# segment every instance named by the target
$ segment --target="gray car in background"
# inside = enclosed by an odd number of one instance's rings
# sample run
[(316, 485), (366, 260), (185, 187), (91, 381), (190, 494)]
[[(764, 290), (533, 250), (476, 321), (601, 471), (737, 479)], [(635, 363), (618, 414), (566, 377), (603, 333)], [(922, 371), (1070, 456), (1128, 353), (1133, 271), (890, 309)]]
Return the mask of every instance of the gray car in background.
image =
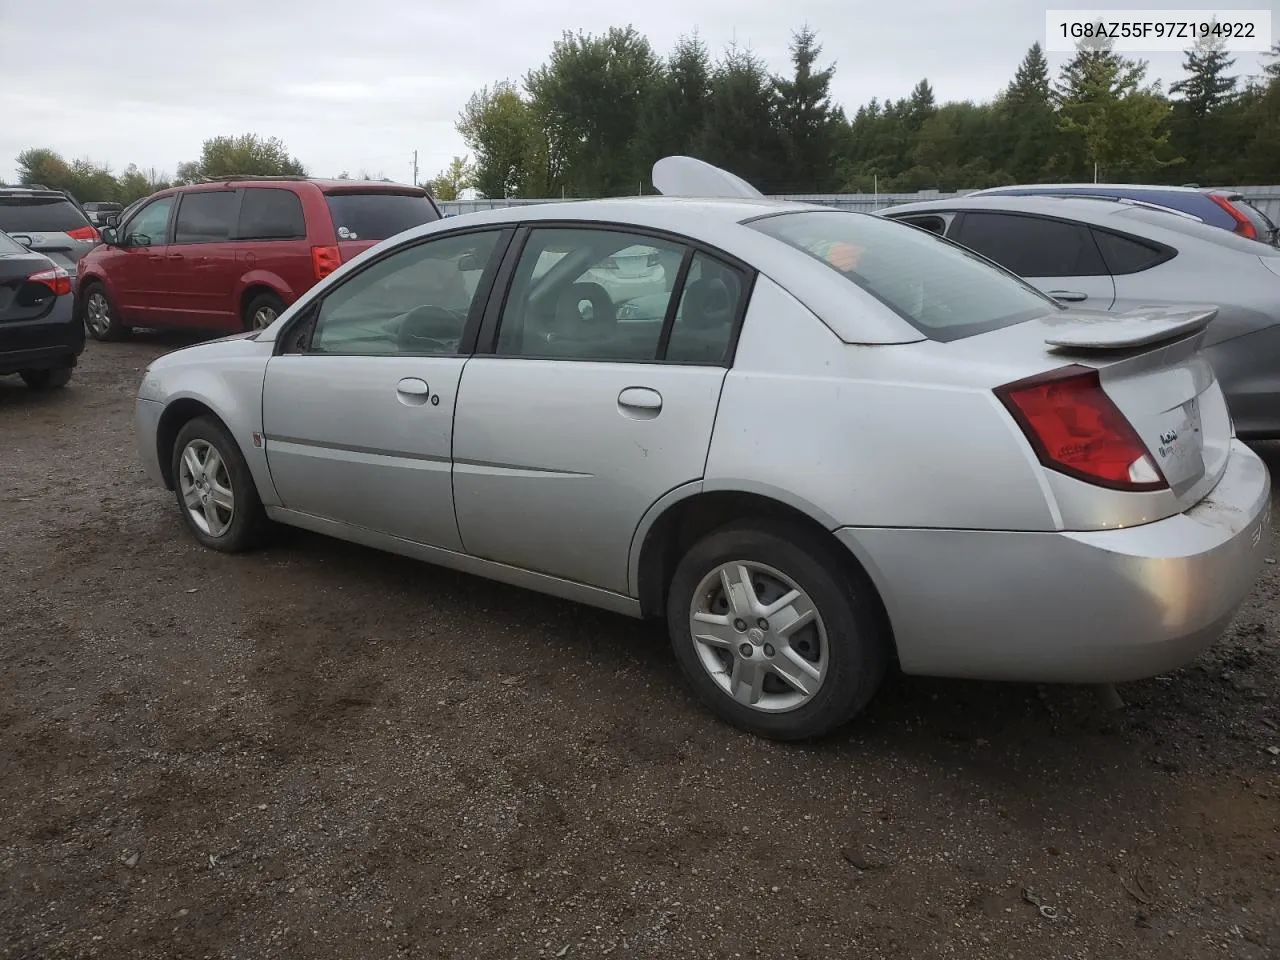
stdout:
[(1227, 398), (1238, 436), (1248, 439), (1280, 438), (1280, 249), (1204, 223), (1190, 215), (1151, 204), (1120, 199), (985, 195), (907, 204), (882, 210), (879, 214), (940, 234), (994, 261), (1063, 303), (1117, 314), (1150, 305), (1214, 304), (1219, 310), (1202, 343)]
[(2, 186), (0, 190), (0, 231), (23, 238), (23, 242), (32, 250), (45, 255), (68, 272), (74, 284), (79, 260), (100, 242), (99, 233), (79, 204), (62, 191), (32, 186)]

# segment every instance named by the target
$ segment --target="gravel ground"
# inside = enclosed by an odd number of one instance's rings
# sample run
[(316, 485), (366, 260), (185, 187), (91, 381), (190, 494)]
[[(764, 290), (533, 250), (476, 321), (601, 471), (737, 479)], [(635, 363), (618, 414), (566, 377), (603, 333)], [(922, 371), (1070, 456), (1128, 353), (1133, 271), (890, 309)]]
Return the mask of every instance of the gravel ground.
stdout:
[[(851, 729), (818, 746), (782, 746), (739, 734), (709, 718), (685, 690), (660, 629), (307, 534), (289, 533), (264, 552), (231, 558), (198, 548), (182, 529), (172, 496), (145, 483), (133, 452), (131, 401), (144, 364), (182, 341), (141, 337), (132, 343), (90, 346), (70, 389), (40, 396), (0, 377), (0, 956), (7, 958), (395, 958), (404, 957), (1131, 958), (1280, 957), (1280, 666), (1276, 660), (1280, 571), (1271, 564), (1226, 639), (1200, 661), (1172, 675), (1121, 688), (1123, 711), (1091, 710), (1089, 692), (895, 678)], [(1259, 448), (1275, 468), (1280, 450)]]

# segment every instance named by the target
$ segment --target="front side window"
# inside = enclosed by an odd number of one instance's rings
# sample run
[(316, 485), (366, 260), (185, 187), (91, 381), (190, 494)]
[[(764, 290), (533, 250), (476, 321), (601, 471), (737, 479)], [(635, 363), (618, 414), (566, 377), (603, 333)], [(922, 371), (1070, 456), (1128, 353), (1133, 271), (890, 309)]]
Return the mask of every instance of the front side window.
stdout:
[(1105, 276), (1108, 272), (1088, 231), (1073, 223), (1025, 215), (968, 211), (964, 215), (953, 239), (1023, 277), (1047, 278), (1055, 277)]
[(397, 251), (351, 277), (324, 296), (311, 337), (309, 352), (320, 354), (359, 355), (455, 355), (476, 302), (476, 294), (486, 270), (490, 269), (501, 232), (496, 230), (431, 240)]
[(808, 211), (763, 217), (748, 225), (817, 259), (870, 294), (932, 340), (949, 341), (1005, 327), (1065, 309), (1035, 289), (962, 248), (928, 232), (882, 217), (839, 211)]
[(124, 229), (124, 233), (121, 239), (125, 246), (148, 246), (159, 245), (165, 242), (167, 224), (174, 197), (168, 196), (154, 201), (139, 210)]
[(306, 227), (302, 205), (298, 197), (293, 191), (279, 188), (246, 188), (240, 206), (236, 238), (248, 240), (277, 240), (306, 238)]
[(224, 242), (230, 239), (239, 203), (237, 193), (231, 190), (189, 192), (181, 197), (174, 230), (174, 244)]
[(547, 228), (532, 230), (517, 265), (500, 324), (497, 351), (501, 356), (607, 360), (641, 362), (658, 360), (662, 329), (685, 248), (677, 243), (610, 230), (575, 228)]

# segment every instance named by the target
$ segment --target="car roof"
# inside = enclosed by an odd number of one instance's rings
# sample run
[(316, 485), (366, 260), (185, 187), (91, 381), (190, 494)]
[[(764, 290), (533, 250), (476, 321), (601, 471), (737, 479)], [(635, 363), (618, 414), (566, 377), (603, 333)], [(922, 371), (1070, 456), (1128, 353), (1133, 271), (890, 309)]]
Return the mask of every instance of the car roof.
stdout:
[(59, 199), (71, 202), (71, 198), (66, 192), (39, 186), (9, 186), (0, 186), (0, 197), (40, 198), (45, 199)]
[(1161, 192), (1199, 194), (1211, 189), (1220, 189), (1181, 185), (1129, 184), (1121, 183), (1035, 183), (1033, 184), (1020, 184), (986, 188), (967, 195), (971, 196), (989, 194), (999, 191), (1030, 190), (1108, 190), (1138, 192)]

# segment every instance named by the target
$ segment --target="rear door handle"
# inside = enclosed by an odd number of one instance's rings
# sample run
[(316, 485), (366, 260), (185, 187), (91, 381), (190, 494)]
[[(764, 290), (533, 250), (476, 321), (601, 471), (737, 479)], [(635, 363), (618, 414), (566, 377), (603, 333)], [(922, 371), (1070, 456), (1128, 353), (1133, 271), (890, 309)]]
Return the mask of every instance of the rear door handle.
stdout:
[(1088, 299), (1088, 295), (1082, 292), (1058, 290), (1053, 290), (1048, 293), (1054, 299), (1065, 302), (1080, 302)]
[(617, 401), (620, 412), (629, 417), (644, 419), (649, 419), (658, 415), (662, 408), (662, 396), (655, 390), (644, 387), (629, 387), (622, 390), (618, 396)]
[(397, 392), (403, 394), (418, 397), (424, 397), (429, 395), (430, 391), (429, 385), (424, 381), (419, 378), (404, 378), (399, 381), (397, 385)]

